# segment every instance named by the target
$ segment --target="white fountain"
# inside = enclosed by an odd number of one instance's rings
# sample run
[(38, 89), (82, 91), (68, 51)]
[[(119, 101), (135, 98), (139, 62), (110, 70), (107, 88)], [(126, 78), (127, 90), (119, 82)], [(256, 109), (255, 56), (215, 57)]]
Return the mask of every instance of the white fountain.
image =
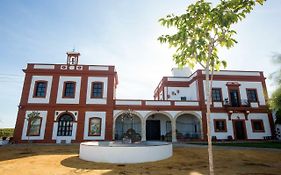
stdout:
[[(172, 150), (172, 144), (167, 142), (154, 141), (150, 141), (140, 142), (140, 136), (134, 132), (133, 128), (130, 128), (123, 136), (122, 141), (98, 141), (84, 142), (80, 144), (80, 153), (79, 155), (80, 159), (88, 161), (107, 163), (140, 163), (157, 161), (161, 160), (166, 159), (172, 156), (173, 151)], [(122, 122), (127, 118), (132, 120), (132, 113), (129, 109), (122, 117)]]
[(133, 143), (128, 143), (104, 141), (98, 142), (84, 142), (80, 144), (80, 153), (79, 155), (80, 159), (88, 161), (107, 163), (138, 163), (151, 162), (161, 160), (168, 158), (172, 156), (172, 145), (171, 143), (156, 141), (152, 141)]

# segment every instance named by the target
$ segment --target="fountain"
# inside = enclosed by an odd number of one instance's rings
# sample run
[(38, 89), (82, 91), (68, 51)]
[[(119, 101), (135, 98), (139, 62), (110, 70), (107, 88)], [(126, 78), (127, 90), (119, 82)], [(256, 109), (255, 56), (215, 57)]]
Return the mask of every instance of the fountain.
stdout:
[[(153, 141), (146, 141), (140, 142), (141, 138), (139, 134), (135, 132), (134, 128), (129, 128), (123, 135), (121, 141), (100, 141), (82, 142), (80, 145), (80, 149), (79, 158), (83, 160), (96, 162), (107, 163), (138, 163), (151, 162), (161, 160), (168, 158), (172, 156), (172, 144), (167, 142)], [(132, 120), (132, 113), (129, 109), (122, 117), (123, 122), (126, 118)], [(123, 125), (122, 128), (123, 131)]]
[(115, 141), (117, 142), (111, 141), (96, 141), (92, 142), (84, 142), (80, 144), (80, 151), (79, 158), (83, 160), (96, 162), (109, 163), (136, 163), (151, 162), (161, 160), (168, 158), (172, 156), (172, 145), (171, 143), (156, 141), (139, 142), (133, 143), (126, 143)]

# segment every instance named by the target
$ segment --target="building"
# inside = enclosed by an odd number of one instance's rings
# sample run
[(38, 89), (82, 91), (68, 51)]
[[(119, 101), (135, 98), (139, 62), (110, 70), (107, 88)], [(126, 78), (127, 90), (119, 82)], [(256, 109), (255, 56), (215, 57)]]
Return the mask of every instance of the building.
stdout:
[[(24, 69), (25, 77), (21, 100), (19, 106), (14, 137), (16, 143), (25, 143), (28, 139), (38, 143), (62, 143), (79, 142), (93, 140), (120, 140), (129, 132), (135, 132), (140, 140), (165, 140), (169, 141), (194, 140), (206, 140), (207, 127), (206, 120), (206, 99), (204, 95), (205, 74), (203, 70), (198, 70), (193, 73), (188, 69), (172, 69), (173, 76), (163, 77), (154, 92), (154, 100), (116, 99), (115, 94), (118, 83), (118, 77), (114, 66), (96, 65), (84, 65), (78, 64), (80, 54), (76, 52), (67, 52), (67, 64), (28, 64), (26, 69)], [(211, 110), (211, 134), (215, 139), (258, 140), (273, 136), (274, 130), (273, 118), (266, 105), (268, 97), (263, 71), (221, 71), (214, 73)], [(29, 114), (38, 112), (39, 116), (33, 123), (25, 119)]]

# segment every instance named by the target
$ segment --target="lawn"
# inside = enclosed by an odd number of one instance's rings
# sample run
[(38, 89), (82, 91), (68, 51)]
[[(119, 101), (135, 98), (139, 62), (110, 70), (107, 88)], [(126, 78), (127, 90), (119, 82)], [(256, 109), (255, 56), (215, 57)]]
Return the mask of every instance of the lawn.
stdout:
[[(153, 163), (131, 164), (111, 164), (88, 162), (79, 159), (78, 155), (79, 149), (79, 145), (34, 145), (30, 148), (34, 151), (30, 154), (25, 154), (26, 145), (12, 145), (0, 147), (0, 174), (3, 175), (39, 175), (69, 175), (67, 174), (74, 175), (78, 174), (81, 175), (114, 175), (112, 174), (121, 175), (173, 175), (177, 174), (192, 175), (196, 175), (207, 174), (208, 170), (207, 156), (207, 152), (206, 148), (198, 147), (178, 147), (174, 148), (174, 154), (171, 158)], [(214, 148), (215, 168), (216, 174), (263, 175), (278, 175), (281, 171), (281, 150), (275, 150), (257, 149), (253, 150), (247, 149), (232, 149), (221, 147)]]
[[(268, 148), (281, 149), (281, 142), (279, 141), (267, 141), (263, 142), (213, 142), (213, 145), (218, 146), (223, 146), (240, 147), (246, 147), (263, 148)], [(191, 144), (206, 145), (208, 144), (205, 142), (201, 142), (195, 143), (197, 142), (192, 143), (191, 141)]]

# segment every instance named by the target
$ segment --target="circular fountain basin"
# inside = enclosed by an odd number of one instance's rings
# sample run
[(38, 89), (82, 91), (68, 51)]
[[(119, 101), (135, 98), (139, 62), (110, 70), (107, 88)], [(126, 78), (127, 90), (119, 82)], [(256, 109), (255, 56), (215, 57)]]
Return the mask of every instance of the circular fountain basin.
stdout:
[(136, 163), (151, 162), (161, 160), (168, 158), (172, 156), (172, 143), (153, 141), (149, 141), (130, 144), (124, 144), (121, 142), (99, 141), (94, 141), (92, 142), (84, 142), (80, 144), (80, 149), (79, 158), (83, 160), (96, 162), (107, 163)]

